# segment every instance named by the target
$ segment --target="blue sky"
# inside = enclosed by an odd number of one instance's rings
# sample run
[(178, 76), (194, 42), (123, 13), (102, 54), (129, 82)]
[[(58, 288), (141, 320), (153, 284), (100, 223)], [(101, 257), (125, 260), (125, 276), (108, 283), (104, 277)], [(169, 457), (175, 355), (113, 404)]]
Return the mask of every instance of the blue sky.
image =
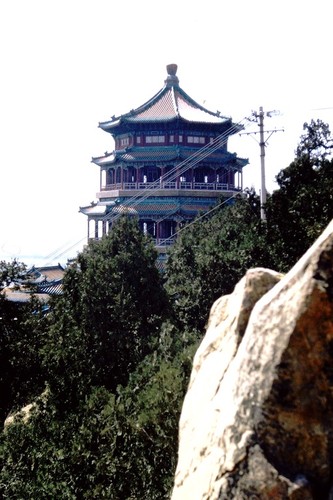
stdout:
[[(8, 0), (0, 3), (1, 78), (0, 83), (0, 260), (16, 257), (29, 264), (43, 265), (64, 260), (82, 248), (86, 237), (86, 220), (78, 208), (95, 200), (99, 185), (99, 171), (90, 159), (113, 149), (111, 137), (97, 127), (99, 122), (141, 105), (163, 86), (167, 64), (176, 62), (181, 87), (198, 102), (213, 111), (219, 110), (237, 122), (263, 106), (265, 111), (279, 110), (280, 115), (265, 119), (266, 130), (285, 128), (270, 137), (266, 151), (266, 178), (268, 191), (275, 189), (275, 175), (291, 162), (305, 121), (319, 118), (333, 126), (333, 112), (331, 54), (331, 23), (333, 7), (329, 0), (306, 1), (238, 0), (175, 1), (133, 0), (118, 2), (111, 0)], [(259, 147), (254, 136), (236, 136), (231, 140), (229, 149), (251, 161), (244, 171), (244, 186), (260, 187), (260, 164)], [(250, 130), (258, 130), (255, 123)]]

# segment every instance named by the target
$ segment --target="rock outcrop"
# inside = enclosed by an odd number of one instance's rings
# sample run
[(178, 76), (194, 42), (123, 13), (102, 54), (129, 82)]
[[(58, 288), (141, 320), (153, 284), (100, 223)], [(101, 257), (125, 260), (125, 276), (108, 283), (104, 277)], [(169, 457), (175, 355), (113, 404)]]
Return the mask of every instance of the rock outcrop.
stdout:
[(330, 499), (333, 480), (333, 220), (323, 234), (289, 273), (283, 276), (267, 269), (251, 269), (237, 285), (233, 294), (221, 298), (213, 305), (206, 335), (196, 354), (188, 392), (184, 401), (180, 423), (179, 457), (172, 500), (271, 499)]

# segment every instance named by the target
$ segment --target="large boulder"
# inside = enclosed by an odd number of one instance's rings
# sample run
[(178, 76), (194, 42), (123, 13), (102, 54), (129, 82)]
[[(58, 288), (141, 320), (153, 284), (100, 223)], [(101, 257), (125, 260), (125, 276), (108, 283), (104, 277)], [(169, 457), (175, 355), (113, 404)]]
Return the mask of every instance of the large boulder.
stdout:
[(220, 299), (213, 305), (206, 335), (196, 354), (188, 391), (184, 401), (180, 422), (179, 457), (172, 500), (235, 499), (330, 499), (333, 467), (333, 220), (323, 234), (289, 273), (283, 277), (269, 270), (252, 268), (238, 284), (233, 294)]

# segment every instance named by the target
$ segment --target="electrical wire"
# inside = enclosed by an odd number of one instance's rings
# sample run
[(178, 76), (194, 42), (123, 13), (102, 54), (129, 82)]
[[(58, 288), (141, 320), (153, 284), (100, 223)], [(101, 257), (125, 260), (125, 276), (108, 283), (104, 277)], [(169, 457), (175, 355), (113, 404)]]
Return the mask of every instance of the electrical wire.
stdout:
[[(160, 189), (161, 183), (170, 182), (174, 181), (176, 178), (182, 176), (187, 171), (217, 150), (220, 149), (226, 138), (238, 131), (240, 127), (244, 128), (245, 121), (245, 117), (242, 121), (234, 125), (224, 133), (217, 136), (214, 140), (198, 150), (186, 159), (179, 163), (168, 172), (162, 176), (157, 180), (150, 184), (150, 187), (123, 201), (122, 204), (123, 211), (126, 211), (127, 206), (133, 208), (146, 199), (151, 196), (154, 191)], [(122, 214), (115, 214), (113, 215), (107, 214), (99, 220), (106, 221), (112, 221), (119, 217)]]
[[(126, 207), (135, 206), (151, 195), (154, 190), (159, 188), (161, 182), (171, 182), (177, 175), (181, 175), (179, 169), (184, 167), (183, 173), (192, 166), (197, 165), (194, 163), (186, 168), (186, 164), (198, 154), (202, 151), (204, 152), (212, 143), (209, 143), (198, 151), (198, 153), (194, 153), (191, 157), (178, 164), (164, 176), (157, 181), (155, 187), (154, 184), (149, 188), (145, 189), (145, 195), (138, 193), (122, 203), (123, 210), (124, 212)], [(219, 141), (223, 138), (238, 132), (238, 127), (248, 125), (253, 119), (253, 117), (245, 117), (238, 122), (225, 133), (214, 139), (213, 144)], [(45, 260), (53, 257), (52, 261), (66, 254), (81, 243), (86, 240), (86, 236), (85, 236), (57, 255), (57, 253), (62, 247), (57, 249), (46, 257)], [(122, 214), (114, 214), (111, 218), (108, 213), (102, 220), (108, 221), (112, 222)], [(330, 105), (326, 107), (306, 109), (308, 111), (325, 111), (333, 109)], [(197, 220), (201, 218), (201, 216), (195, 219), (190, 223), (180, 229), (180, 231), (188, 227)], [(211, 211), (203, 213), (204, 217)], [(175, 173), (175, 177), (166, 177), (174, 175), (172, 174)], [(234, 196), (224, 201), (226, 202)], [(167, 239), (172, 239), (174, 235), (169, 238)], [(216, 210), (215, 206), (212, 210)], [(281, 115), (286, 114), (282, 112)], [(239, 190), (235, 195), (239, 193)], [(202, 159), (206, 157), (205, 155)]]
[(189, 228), (189, 227), (219, 208), (223, 205), (227, 203), (232, 199), (239, 195), (240, 191), (236, 192), (238, 193), (235, 193), (231, 196), (222, 202), (213, 207), (209, 210), (197, 217), (185, 225), (168, 238), (165, 239), (165, 241), (171, 240), (181, 232), (184, 230)]
[[(162, 183), (173, 182), (176, 178), (181, 176), (217, 150), (223, 145), (228, 137), (249, 125), (251, 121), (249, 117), (245, 117), (233, 125), (226, 131), (219, 135), (210, 142), (191, 155), (186, 159), (176, 165), (172, 169), (157, 180), (150, 184), (149, 188), (144, 189), (144, 192), (140, 192), (130, 197), (122, 202), (120, 209), (117, 213), (111, 214), (107, 214), (99, 220), (103, 222), (113, 223), (117, 219), (130, 208), (134, 208), (144, 201), (160, 188)], [(61, 253), (57, 254), (58, 249), (46, 257), (50, 262), (44, 265), (48, 265), (64, 255), (84, 241), (86, 237), (81, 238), (69, 247), (64, 249)], [(201, 218), (217, 208), (213, 208), (201, 216), (196, 218), (190, 223), (185, 225), (179, 232)], [(242, 191), (238, 191), (233, 195), (221, 204), (225, 203)], [(178, 232), (164, 240), (167, 241), (174, 237)], [(170, 216), (170, 213), (165, 216)]]

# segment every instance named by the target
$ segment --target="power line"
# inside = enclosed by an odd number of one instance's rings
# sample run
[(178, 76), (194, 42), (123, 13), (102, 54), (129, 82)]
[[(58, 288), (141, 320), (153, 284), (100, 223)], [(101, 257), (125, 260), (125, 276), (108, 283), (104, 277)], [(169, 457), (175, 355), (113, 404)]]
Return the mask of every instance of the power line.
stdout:
[[(156, 186), (151, 188), (145, 189), (145, 195), (139, 193), (128, 199), (123, 202), (123, 210), (125, 211), (125, 206), (137, 205), (142, 201), (151, 195), (154, 190), (159, 188), (160, 179), (156, 182)], [(254, 121), (253, 119), (257, 113), (253, 111), (251, 117), (245, 117), (237, 123), (226, 133), (214, 139), (214, 143), (222, 138), (230, 135), (234, 132), (238, 132), (237, 126), (248, 126), (249, 122)], [(181, 173), (185, 173), (188, 168), (192, 168), (190, 164), (186, 169), (186, 163), (190, 161), (190, 159), (195, 157), (200, 151), (204, 151), (207, 146), (207, 148), (211, 145), (209, 144), (190, 157), (177, 165), (164, 176), (175, 174), (173, 178), (168, 178), (168, 182), (172, 182), (172, 181), (176, 176), (177, 169), (184, 167), (184, 171)], [(68, 247), (65, 248), (61, 253), (57, 254), (57, 251), (64, 247), (60, 247), (46, 257), (45, 260), (54, 257), (52, 260), (54, 260), (61, 257), (81, 243), (86, 240), (86, 236), (85, 236)], [(304, 108), (303, 111), (325, 111), (332, 110), (333, 106), (325, 106), (327, 107), (311, 108)], [(270, 136), (275, 132), (280, 131), (284, 131), (284, 129), (276, 129), (272, 130), (267, 130), (263, 133), (271, 133), (264, 142), (264, 147), (265, 147)], [(122, 214), (114, 215), (111, 218), (110, 215), (106, 215), (102, 220), (109, 221), (111, 222)], [(255, 131), (251, 132), (240, 133), (239, 135), (249, 135), (253, 136), (260, 133), (260, 131)], [(266, 186), (260, 193), (264, 199), (266, 192)], [(270, 116), (271, 112), (267, 112), (265, 116)], [(284, 112), (278, 114), (284, 116)], [(263, 168), (261, 163), (261, 169), (265, 169), (264, 165)], [(261, 207), (263, 204), (263, 200), (261, 200)], [(261, 212), (262, 218), (265, 215)], [(290, 107), (287, 112), (291, 112)], [(188, 223), (184, 228), (189, 226)], [(259, 148), (263, 148), (262, 144)], [(178, 172), (178, 176), (182, 174)], [(203, 216), (204, 216), (208, 213), (206, 212)], [(193, 163), (194, 166), (197, 163)], [(165, 179), (164, 182), (167, 182)], [(264, 158), (263, 154), (262, 158)], [(265, 170), (264, 171), (265, 176)]]
[[(242, 121), (232, 126), (229, 130), (218, 136), (210, 143), (209, 143), (186, 159), (181, 162), (168, 172), (162, 176), (156, 181), (152, 183), (150, 187), (144, 190), (144, 194), (142, 191), (122, 202), (122, 209), (125, 211), (128, 206), (132, 208), (136, 206), (147, 198), (152, 195), (152, 193), (160, 188), (161, 183), (166, 182), (171, 182), (214, 152), (221, 147), (227, 137), (237, 132), (246, 125), (249, 123), (245, 117)], [(111, 214), (107, 214), (100, 220), (112, 221), (119, 217), (121, 214), (109, 215)]]
[[(241, 120), (233, 125), (229, 129), (212, 140), (212, 141), (201, 148), (186, 159), (176, 165), (172, 169), (150, 185), (150, 187), (144, 190), (144, 193), (140, 192), (123, 201), (119, 211), (115, 214), (107, 214), (99, 220), (102, 222), (107, 221), (110, 223), (118, 219), (127, 208), (134, 208), (153, 194), (156, 190), (160, 189), (161, 183), (172, 182), (178, 177), (183, 175), (187, 171), (196, 165), (220, 148), (228, 137), (249, 125), (250, 119), (249, 117), (245, 117)], [(57, 250), (53, 253), (49, 254), (48, 258), (53, 257), (52, 261), (60, 258), (85, 240), (87, 239), (84, 237), (67, 248), (65, 248), (61, 253), (56, 254)], [(232, 199), (239, 191), (227, 200)], [(188, 227), (189, 223), (185, 226)]]
[(210, 214), (214, 211), (221, 207), (223, 205), (227, 203), (232, 199), (239, 195), (239, 191), (222, 202), (219, 203), (215, 206), (203, 214), (202, 214), (191, 221), (177, 231), (171, 236), (164, 241), (167, 241), (172, 239), (184, 230), (189, 228), (189, 227)]

